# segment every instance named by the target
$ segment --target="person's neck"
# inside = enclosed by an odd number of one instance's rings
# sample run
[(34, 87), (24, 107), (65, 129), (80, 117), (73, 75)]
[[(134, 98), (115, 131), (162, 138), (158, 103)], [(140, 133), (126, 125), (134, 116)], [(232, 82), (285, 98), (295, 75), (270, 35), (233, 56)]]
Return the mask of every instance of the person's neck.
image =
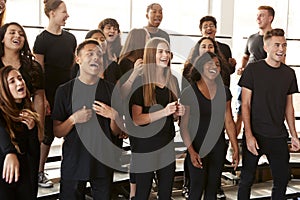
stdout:
[(51, 33), (55, 35), (60, 35), (62, 33), (62, 29), (61, 26), (55, 24), (51, 22), (49, 22), (49, 24), (46, 30)]
[(259, 35), (263, 35), (268, 31), (272, 30), (272, 29), (271, 25), (268, 26), (264, 28), (261, 28), (259, 31)]
[(20, 60), (19, 53), (14, 51), (9, 50), (5, 50), (5, 54), (4, 55), (1, 59), (3, 63), (5, 66), (10, 65), (14, 67), (15, 68), (19, 69), (21, 66)]
[(159, 29), (158, 27), (154, 27), (154, 26), (148, 24), (148, 25), (144, 27), (148, 30), (149, 33), (157, 33)]
[[(79, 75), (78, 79), (83, 83), (87, 85), (92, 85), (96, 84), (99, 79), (99, 77), (97, 76), (91, 76)], [(82, 74), (81, 72), (80, 74)]]
[(265, 62), (271, 67), (275, 68), (279, 68), (281, 64), (281, 62), (279, 61), (275, 61), (271, 59), (268, 57), (265, 59)]
[(158, 85), (160, 87), (164, 87), (166, 84), (166, 78), (164, 74), (165, 74), (164, 72), (164, 68), (162, 67), (156, 66), (156, 85)]

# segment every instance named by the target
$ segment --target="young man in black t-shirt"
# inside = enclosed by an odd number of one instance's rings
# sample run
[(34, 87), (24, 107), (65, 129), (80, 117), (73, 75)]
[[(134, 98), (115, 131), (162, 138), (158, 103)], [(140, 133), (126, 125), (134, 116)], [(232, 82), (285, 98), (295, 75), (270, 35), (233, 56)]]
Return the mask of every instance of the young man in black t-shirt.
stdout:
[(99, 73), (103, 72), (102, 53), (99, 45), (96, 40), (87, 40), (78, 45), (76, 52), (76, 61), (80, 67), (80, 76), (62, 85), (57, 89), (52, 117), (54, 121), (54, 134), (58, 137), (64, 137), (63, 150), (63, 158), (61, 166), (61, 174), (60, 199), (84, 199), (84, 188), (87, 181), (91, 184), (93, 199), (110, 199), (110, 191), (113, 178), (112, 168), (115, 160), (114, 155), (116, 155), (112, 147), (111, 138), (112, 133), (116, 135), (122, 133), (114, 120), (119, 119), (118, 114), (110, 105), (113, 88), (112, 84), (98, 77)]
[(250, 198), (251, 187), (254, 179), (258, 161), (261, 155), (265, 154), (269, 162), (273, 179), (272, 199), (280, 200), (285, 198), (286, 189), (289, 179), (289, 150), (287, 142), (288, 136), (288, 132), (283, 120), (286, 120), (291, 136), (292, 151), (298, 151), (300, 148), (299, 138), (295, 129), (295, 123), (292, 94), (298, 92), (297, 82), (294, 70), (281, 62), (286, 53), (286, 41), (283, 29), (273, 29), (264, 35), (264, 48), (267, 53), (267, 58), (253, 63), (248, 64), (238, 84), (242, 87), (242, 115), (245, 128), (243, 139), (243, 153), (241, 177), (238, 194), (238, 199), (243, 200)]

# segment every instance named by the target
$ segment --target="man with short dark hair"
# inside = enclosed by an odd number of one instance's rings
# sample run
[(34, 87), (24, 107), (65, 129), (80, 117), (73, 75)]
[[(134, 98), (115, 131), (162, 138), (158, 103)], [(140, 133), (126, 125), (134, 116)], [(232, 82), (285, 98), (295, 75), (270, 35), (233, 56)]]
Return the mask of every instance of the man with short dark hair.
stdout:
[(111, 197), (111, 189), (113, 174), (112, 168), (108, 166), (104, 156), (110, 156), (109, 160), (115, 160), (111, 140), (111, 134), (117, 135), (122, 133), (116, 123), (116, 121), (119, 117), (117, 112), (110, 106), (112, 93), (113, 89), (113, 85), (97, 76), (104, 71), (103, 64), (102, 51), (97, 41), (91, 39), (85, 41), (78, 45), (76, 52), (76, 61), (79, 65), (80, 75), (76, 78), (60, 86), (56, 91), (54, 107), (52, 115), (55, 137), (64, 137), (62, 161), (61, 166), (60, 199), (85, 199), (84, 189), (87, 181), (91, 184), (93, 199), (101, 199), (109, 200)]
[(289, 170), (289, 160), (290, 156), (287, 142), (288, 134), (284, 121), (286, 120), (291, 136), (291, 151), (298, 151), (300, 148), (299, 139), (295, 127), (295, 121), (292, 94), (298, 92), (297, 80), (294, 70), (281, 62), (286, 53), (286, 49), (287, 43), (282, 29), (273, 29), (266, 32), (264, 36), (264, 49), (267, 54), (267, 58), (253, 63), (249, 63), (245, 69), (238, 84), (242, 87), (242, 114), (245, 130), (243, 137), (243, 154), (241, 176), (238, 193), (238, 200), (246, 200), (250, 198), (251, 187), (253, 183), (258, 162), (261, 155), (265, 154), (269, 162), (273, 179), (272, 200), (280, 200), (285, 199), (286, 188), (290, 177)]

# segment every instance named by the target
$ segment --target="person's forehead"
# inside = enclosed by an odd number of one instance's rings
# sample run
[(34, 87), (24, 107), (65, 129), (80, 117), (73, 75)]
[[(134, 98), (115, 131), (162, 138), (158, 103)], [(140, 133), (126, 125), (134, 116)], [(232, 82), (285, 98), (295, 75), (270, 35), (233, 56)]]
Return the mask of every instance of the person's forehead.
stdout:
[(162, 7), (160, 5), (156, 4), (154, 5), (150, 8), (150, 12), (152, 10), (157, 10), (155, 11), (159, 10), (162, 10)]

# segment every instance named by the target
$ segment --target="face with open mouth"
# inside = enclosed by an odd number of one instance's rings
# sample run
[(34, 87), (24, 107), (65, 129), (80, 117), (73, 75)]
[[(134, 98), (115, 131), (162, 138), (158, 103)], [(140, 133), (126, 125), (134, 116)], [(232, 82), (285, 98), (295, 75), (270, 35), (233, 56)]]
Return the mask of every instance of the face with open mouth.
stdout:
[(273, 36), (273, 37), (269, 39), (270, 40), (266, 42), (265, 49), (268, 54), (267, 60), (273, 65), (276, 66), (281, 63), (284, 59), (286, 54), (287, 43), (285, 37), (283, 36)]
[(153, 5), (152, 7), (146, 15), (146, 16), (148, 20), (148, 26), (153, 27), (158, 27), (160, 24), (163, 18), (163, 16), (162, 7), (158, 4)]
[(15, 100), (15, 102), (20, 103), (22, 102), (22, 99), (26, 97), (26, 87), (25, 82), (22, 77), (19, 71), (15, 70), (12, 70), (8, 75), (7, 80), (9, 87), (10, 92), (13, 97)]
[(118, 28), (113, 26), (109, 24), (108, 24), (104, 26), (103, 32), (107, 41), (108, 42), (112, 43), (116, 39), (119, 34), (119, 32)]
[(170, 55), (171, 55), (169, 47), (166, 43), (162, 42), (163, 43), (159, 43), (157, 47), (156, 54), (156, 64), (161, 67), (167, 67), (170, 60)]
[(212, 80), (214, 80), (220, 73), (221, 68), (219, 59), (217, 57), (213, 57), (215, 58), (211, 58), (213, 59), (209, 61), (204, 64), (203, 68), (203, 72), (201, 73), (201, 77), (205, 79)]
[(2, 41), (4, 44), (4, 48), (10, 49), (14, 49), (18, 51), (22, 49), (24, 45), (25, 39), (25, 34), (21, 28), (21, 27), (18, 26), (13, 24), (13, 25), (8, 26), (8, 27), (5, 33), (4, 37)]
[(214, 40), (216, 33), (216, 27), (212, 21), (205, 21), (202, 25), (201, 31), (202, 35), (202, 36), (207, 37), (213, 38)]
[(103, 73), (104, 69), (103, 68), (103, 54), (101, 49), (99, 45), (93, 44), (86, 44), (78, 56), (77, 61), (76, 59), (77, 62), (80, 66), (80, 74), (85, 75), (93, 76), (97, 76), (102, 73)]
[(69, 15), (67, 11), (66, 5), (63, 1), (53, 12), (53, 19), (57, 25), (61, 26), (65, 26), (66, 22), (67, 18), (68, 20)]

